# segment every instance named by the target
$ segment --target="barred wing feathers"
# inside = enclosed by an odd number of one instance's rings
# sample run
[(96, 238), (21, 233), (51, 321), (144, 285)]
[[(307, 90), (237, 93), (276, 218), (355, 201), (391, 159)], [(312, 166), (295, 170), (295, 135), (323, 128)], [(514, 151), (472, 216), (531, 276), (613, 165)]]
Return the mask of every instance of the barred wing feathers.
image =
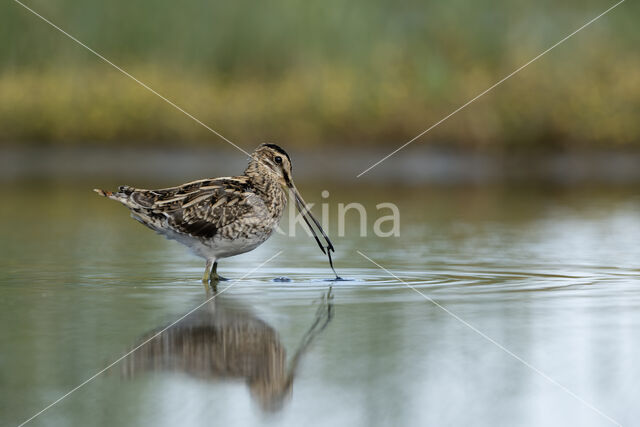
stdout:
[(251, 191), (250, 185), (246, 177), (226, 177), (195, 181), (174, 187), (155, 190), (139, 189), (127, 186), (120, 187), (118, 192), (114, 193), (99, 190), (95, 190), (100, 194), (122, 203), (130, 209), (133, 217), (155, 231), (166, 233), (167, 230), (196, 237), (208, 239), (214, 237), (225, 227), (231, 225), (246, 215), (250, 214), (254, 208), (249, 202)]

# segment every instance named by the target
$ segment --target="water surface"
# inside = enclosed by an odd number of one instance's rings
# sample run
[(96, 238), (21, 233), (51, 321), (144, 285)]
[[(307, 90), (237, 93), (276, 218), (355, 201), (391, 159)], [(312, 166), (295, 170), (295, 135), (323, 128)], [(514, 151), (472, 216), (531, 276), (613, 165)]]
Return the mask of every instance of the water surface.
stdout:
[[(356, 215), (350, 213), (346, 237), (334, 237), (338, 273), (352, 281), (331, 283), (329, 266), (313, 241), (300, 230), (295, 238), (277, 235), (255, 251), (220, 263), (221, 274), (238, 279), (279, 251), (283, 253), (241, 281), (221, 284), (216, 298), (199, 282), (204, 264), (176, 243), (164, 240), (130, 219), (125, 210), (78, 185), (40, 184), (3, 187), (0, 240), (0, 425), (17, 425), (196, 307), (202, 307), (33, 420), (31, 426), (140, 425), (440, 425), (465, 426), (614, 425), (601, 412), (625, 425), (633, 425), (640, 416), (640, 263), (640, 196), (632, 190), (551, 190), (547, 188), (391, 188), (330, 190), (330, 235), (337, 236), (335, 204), (357, 201), (367, 206), (369, 232), (376, 217), (376, 203), (395, 202), (401, 210), (401, 237), (360, 236)], [(320, 187), (300, 186), (307, 200), (321, 203)], [(585, 401), (580, 400), (512, 356), (522, 359)], [(399, 280), (357, 254), (359, 250), (398, 276)], [(291, 282), (273, 282), (282, 275)]]

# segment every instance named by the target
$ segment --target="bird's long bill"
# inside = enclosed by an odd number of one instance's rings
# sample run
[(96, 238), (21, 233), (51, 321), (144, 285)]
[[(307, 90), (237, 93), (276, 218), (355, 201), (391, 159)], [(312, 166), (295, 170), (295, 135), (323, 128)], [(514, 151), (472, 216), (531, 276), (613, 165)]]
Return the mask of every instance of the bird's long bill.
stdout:
[[(291, 180), (287, 180), (287, 184), (293, 196), (298, 210), (302, 216), (305, 222), (311, 231), (316, 241), (323, 253), (328, 254), (330, 265), (336, 277), (339, 277), (335, 271), (330, 252), (335, 251), (334, 246), (316, 218), (311, 213), (306, 203)], [(321, 241), (318, 235), (317, 230), (320, 233), (324, 240), (324, 245)], [(314, 229), (311, 223), (318, 229)]]
[[(322, 252), (325, 253), (325, 248), (328, 250), (335, 251), (333, 246), (330, 240), (322, 228), (319, 222), (312, 214), (306, 203), (301, 196), (294, 184), (291, 181), (288, 185), (291, 191), (297, 207), (305, 222), (311, 231)], [(318, 234), (311, 223), (315, 225), (317, 229), (324, 239), (325, 243), (323, 244), (318, 236)]]

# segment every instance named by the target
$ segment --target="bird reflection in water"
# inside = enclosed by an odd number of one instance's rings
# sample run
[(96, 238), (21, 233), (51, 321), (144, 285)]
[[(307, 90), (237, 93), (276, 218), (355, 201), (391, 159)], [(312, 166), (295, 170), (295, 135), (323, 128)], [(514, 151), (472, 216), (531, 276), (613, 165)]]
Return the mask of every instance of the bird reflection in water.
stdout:
[[(245, 308), (240, 308), (229, 299), (222, 296), (216, 297), (175, 325), (164, 331), (132, 354), (123, 362), (122, 373), (128, 379), (149, 371), (182, 372), (206, 381), (245, 379), (253, 397), (265, 411), (277, 411), (291, 395), (294, 376), (301, 358), (317, 336), (326, 328), (333, 316), (332, 292), (330, 287), (322, 296), (313, 321), (301, 340), (287, 366), (286, 351), (276, 330)], [(138, 340), (143, 343), (158, 332), (153, 331)]]

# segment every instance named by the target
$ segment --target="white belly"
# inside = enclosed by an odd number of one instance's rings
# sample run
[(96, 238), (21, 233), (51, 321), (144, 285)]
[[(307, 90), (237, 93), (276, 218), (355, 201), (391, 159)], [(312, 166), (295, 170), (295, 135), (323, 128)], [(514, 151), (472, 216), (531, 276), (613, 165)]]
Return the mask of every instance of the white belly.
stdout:
[(264, 242), (270, 237), (271, 233), (266, 234), (259, 236), (253, 236), (250, 238), (240, 237), (233, 239), (226, 239), (219, 237), (215, 237), (209, 240), (203, 240), (187, 235), (170, 231), (165, 231), (161, 233), (169, 239), (175, 240), (186, 246), (196, 255), (206, 259), (214, 259), (216, 260), (233, 256), (248, 252), (254, 249)]

